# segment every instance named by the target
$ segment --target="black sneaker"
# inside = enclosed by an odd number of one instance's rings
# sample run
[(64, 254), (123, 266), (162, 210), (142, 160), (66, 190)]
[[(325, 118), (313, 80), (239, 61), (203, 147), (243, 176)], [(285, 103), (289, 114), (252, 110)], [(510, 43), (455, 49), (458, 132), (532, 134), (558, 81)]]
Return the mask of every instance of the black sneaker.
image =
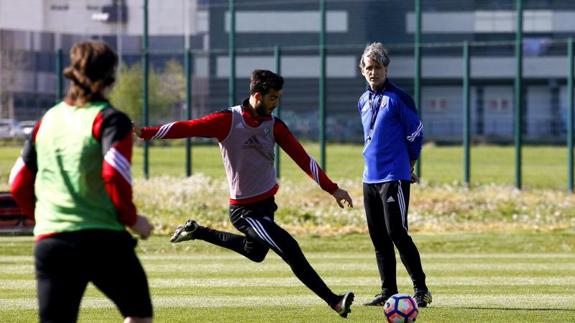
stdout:
[(425, 307), (430, 303), (432, 302), (432, 293), (427, 290), (416, 290), (414, 296), (415, 299), (417, 303), (418, 307)]
[(183, 225), (181, 225), (177, 227), (175, 231), (170, 240), (170, 242), (174, 243), (178, 243), (184, 241), (195, 239), (194, 234), (198, 228), (199, 226), (196, 221), (190, 219)]
[(385, 302), (393, 295), (396, 293), (391, 293), (383, 292), (374, 296), (376, 297), (371, 301), (363, 304), (365, 306), (384, 306)]
[(350, 308), (354, 300), (354, 293), (350, 291), (351, 292), (346, 292), (345, 294), (340, 296), (341, 297), (339, 301), (339, 302), (332, 306), (332, 307), (341, 317), (346, 318), (351, 311), (351, 309)]

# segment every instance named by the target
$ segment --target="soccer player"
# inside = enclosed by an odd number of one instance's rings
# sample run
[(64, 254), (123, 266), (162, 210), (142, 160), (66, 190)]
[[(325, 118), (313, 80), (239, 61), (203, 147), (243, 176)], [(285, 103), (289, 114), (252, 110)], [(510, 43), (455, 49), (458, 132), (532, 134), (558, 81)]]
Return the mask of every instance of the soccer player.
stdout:
[(35, 264), (40, 322), (76, 322), (81, 300), (87, 285), (90, 281), (115, 303), (126, 322), (152, 322), (152, 307), (146, 275), (135, 252), (136, 241), (127, 231), (126, 226), (144, 239), (151, 235), (152, 227), (145, 216), (138, 215), (132, 199), (132, 182), (130, 168), (132, 149), (132, 125), (128, 117), (112, 107), (105, 96), (114, 82), (118, 57), (106, 44), (99, 42), (82, 42), (74, 45), (70, 52), (70, 66), (64, 70), (64, 76), (70, 79), (70, 87), (64, 100), (48, 110), (37, 123), (10, 175), (11, 193), (27, 215), (35, 219)]
[(268, 70), (254, 70), (251, 75), (250, 96), (239, 105), (194, 120), (174, 122), (157, 127), (151, 127), (135, 130), (141, 138), (151, 139), (198, 137), (214, 138), (218, 140), (229, 184), (230, 198), (229, 214), (232, 223), (243, 235), (220, 231), (201, 226), (193, 220), (189, 220), (183, 225), (177, 228), (171, 239), (174, 243), (192, 239), (199, 239), (234, 251), (255, 262), (262, 262), (271, 248), (289, 265), (296, 276), (342, 317), (347, 317), (354, 297), (352, 291), (338, 296), (330, 290), (308, 262), (295, 239), (274, 221), (274, 213), (278, 209), (273, 198), (279, 188), (274, 167), (274, 144), (276, 143), (324, 190), (332, 195), (340, 207), (344, 208), (344, 202), (352, 208), (352, 200), (347, 191), (340, 188), (328, 178), (313, 158), (312, 159), (282, 121), (271, 114), (278, 104), (281, 95), (284, 81), (282, 77)]
[(421, 152), (423, 132), (423, 125), (418, 116), (413, 100), (386, 77), (390, 60), (386, 50), (381, 43), (372, 43), (366, 47), (360, 60), (359, 67), (368, 84), (367, 90), (359, 97), (358, 108), (363, 126), (364, 140), (363, 154), (365, 161), (363, 180), (364, 203), (369, 233), (375, 249), (376, 258), (381, 280), (381, 293), (365, 306), (382, 306), (389, 297), (398, 292), (396, 277), (396, 263), (394, 245), (398, 249), (401, 259), (413, 282), (415, 292), (414, 297), (420, 307), (424, 307), (433, 300), (427, 287), (418, 250), (408, 232), (408, 220), (407, 215), (409, 203), (410, 184), (419, 180), (413, 172), (413, 167)]

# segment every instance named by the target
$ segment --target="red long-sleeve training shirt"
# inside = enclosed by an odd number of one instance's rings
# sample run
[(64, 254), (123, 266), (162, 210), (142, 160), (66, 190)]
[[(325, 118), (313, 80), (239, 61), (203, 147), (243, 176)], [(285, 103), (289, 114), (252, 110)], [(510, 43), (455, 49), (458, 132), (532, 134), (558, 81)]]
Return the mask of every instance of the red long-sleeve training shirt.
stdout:
[[(140, 137), (148, 140), (185, 138), (194, 137), (215, 138), (220, 142), (224, 140), (229, 133), (232, 123), (232, 114), (230, 110), (226, 110), (210, 114), (198, 119), (183, 121), (178, 121), (159, 126), (142, 128)], [(290, 131), (284, 122), (277, 118), (270, 116), (262, 117), (253, 115), (249, 108), (246, 108), (247, 103), (245, 100), (242, 115), (246, 123), (250, 126), (256, 127), (260, 125), (263, 120), (268, 120), (271, 118), (275, 118), (273, 133), (275, 141), (296, 163), (301, 169), (319, 184), (322, 189), (331, 194), (333, 194), (338, 188), (337, 184), (331, 181), (324, 171), (320, 168), (315, 160), (308, 154), (300, 143)], [(230, 204), (238, 204), (245, 205), (260, 201), (276, 194), (279, 188), (277, 184), (270, 190), (260, 195), (240, 200), (230, 199)]]

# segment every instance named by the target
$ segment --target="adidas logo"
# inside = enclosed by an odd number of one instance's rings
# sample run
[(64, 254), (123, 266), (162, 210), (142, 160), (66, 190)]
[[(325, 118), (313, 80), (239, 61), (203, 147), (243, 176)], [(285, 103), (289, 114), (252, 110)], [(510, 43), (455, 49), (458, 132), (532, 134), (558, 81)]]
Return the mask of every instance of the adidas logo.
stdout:
[(389, 196), (389, 198), (385, 201), (388, 203), (395, 202), (395, 198), (394, 200), (393, 196)]
[(254, 135), (244, 142), (244, 145), (259, 145), (260, 143), (256, 136)]

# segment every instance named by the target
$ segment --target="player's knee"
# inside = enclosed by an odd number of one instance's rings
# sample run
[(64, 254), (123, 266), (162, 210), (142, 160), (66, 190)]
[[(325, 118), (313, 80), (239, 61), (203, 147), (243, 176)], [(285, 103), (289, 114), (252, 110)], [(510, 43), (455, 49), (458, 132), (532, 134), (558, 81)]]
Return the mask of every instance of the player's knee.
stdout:
[(247, 254), (246, 256), (251, 260), (258, 263), (263, 261), (266, 257), (267, 254), (269, 250), (270, 249), (266, 247), (264, 248), (256, 248), (248, 250)]
[(259, 263), (263, 261), (266, 258), (267, 252), (265, 253), (263, 253), (251, 255), (250, 254), (249, 259), (257, 263)]
[(396, 230), (388, 232), (388, 234), (390, 238), (394, 243), (396, 245), (401, 244), (408, 239), (409, 239), (409, 236), (405, 230)]

